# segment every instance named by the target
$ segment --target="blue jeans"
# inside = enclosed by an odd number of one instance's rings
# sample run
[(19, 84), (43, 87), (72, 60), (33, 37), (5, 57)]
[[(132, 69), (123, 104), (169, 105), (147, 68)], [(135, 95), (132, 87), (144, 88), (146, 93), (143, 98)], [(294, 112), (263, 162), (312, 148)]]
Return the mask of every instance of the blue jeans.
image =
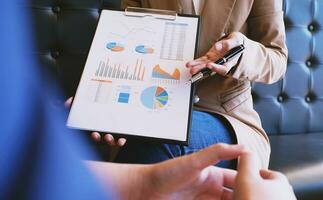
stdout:
[[(225, 118), (220, 115), (197, 111), (193, 111), (192, 115), (192, 119), (190, 141), (189, 146), (182, 145), (166, 144), (155, 142), (146, 141), (135, 139), (129, 139), (124, 147), (122, 148), (117, 156), (115, 161), (119, 163), (139, 163), (144, 164), (155, 163), (174, 158), (180, 156), (189, 154), (200, 150), (213, 144), (220, 143), (234, 144), (237, 143), (234, 131), (229, 123)], [(236, 161), (234, 160), (232, 161), (222, 161), (216, 165), (222, 167), (236, 169)]]

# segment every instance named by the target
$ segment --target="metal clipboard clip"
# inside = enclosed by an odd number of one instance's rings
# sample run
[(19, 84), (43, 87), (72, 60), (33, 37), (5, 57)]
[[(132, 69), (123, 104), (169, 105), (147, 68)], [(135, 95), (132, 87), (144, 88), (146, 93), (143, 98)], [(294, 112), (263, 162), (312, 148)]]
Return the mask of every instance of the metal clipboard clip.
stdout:
[(144, 17), (149, 16), (153, 17), (157, 19), (172, 20), (176, 20), (177, 14), (175, 11), (164, 10), (154, 9), (143, 8), (133, 7), (127, 7), (125, 10), (125, 14), (126, 16), (139, 17)]

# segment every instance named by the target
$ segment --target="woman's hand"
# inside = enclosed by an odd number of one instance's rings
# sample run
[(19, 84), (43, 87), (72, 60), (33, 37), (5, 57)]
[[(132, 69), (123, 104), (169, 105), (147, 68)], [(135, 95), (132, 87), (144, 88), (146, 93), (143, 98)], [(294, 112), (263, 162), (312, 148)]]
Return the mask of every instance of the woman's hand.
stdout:
[[(108, 145), (112, 146), (121, 147), (125, 145), (126, 141), (126, 139), (124, 138), (120, 138), (117, 140), (113, 137), (114, 136), (108, 133), (105, 133), (103, 137), (102, 137), (100, 133), (96, 132), (92, 132), (91, 135), (91, 137), (94, 141), (99, 142), (102, 140), (108, 144)], [(71, 97), (65, 101), (64, 105), (66, 108), (70, 108), (73, 100), (73, 97)]]
[(96, 132), (92, 132), (91, 135), (91, 137), (94, 141), (99, 142), (103, 139), (103, 141), (107, 143), (108, 145), (113, 146), (120, 147), (124, 146), (127, 140), (124, 138), (119, 138), (116, 140), (113, 135), (112, 135), (108, 133), (104, 133), (104, 134), (103, 138), (100, 133)]
[(223, 76), (227, 75), (227, 74), (231, 68), (237, 64), (239, 57), (239, 56), (224, 64), (225, 65), (220, 65), (214, 64), (214, 62), (224, 56), (227, 52), (233, 48), (243, 44), (244, 38), (245, 37), (242, 33), (238, 32), (232, 32), (232, 33), (215, 43), (205, 55), (199, 58), (189, 62), (186, 65), (187, 69), (188, 67), (192, 76), (201, 70), (206, 67), (210, 68), (213, 71)]

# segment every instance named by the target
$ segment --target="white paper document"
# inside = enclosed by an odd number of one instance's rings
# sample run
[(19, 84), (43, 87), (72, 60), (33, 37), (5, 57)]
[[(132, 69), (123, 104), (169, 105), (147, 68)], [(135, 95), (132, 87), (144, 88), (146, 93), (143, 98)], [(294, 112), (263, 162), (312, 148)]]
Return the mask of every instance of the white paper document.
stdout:
[(185, 64), (194, 58), (198, 29), (198, 18), (177, 16), (175, 20), (168, 20), (157, 18), (151, 16), (139, 17), (126, 16), (124, 11), (103, 10), (101, 14), (97, 28), (84, 69), (70, 112), (67, 125), (72, 128), (133, 136), (138, 136), (182, 142), (188, 142), (191, 107), (191, 86), (188, 82), (191, 76)]

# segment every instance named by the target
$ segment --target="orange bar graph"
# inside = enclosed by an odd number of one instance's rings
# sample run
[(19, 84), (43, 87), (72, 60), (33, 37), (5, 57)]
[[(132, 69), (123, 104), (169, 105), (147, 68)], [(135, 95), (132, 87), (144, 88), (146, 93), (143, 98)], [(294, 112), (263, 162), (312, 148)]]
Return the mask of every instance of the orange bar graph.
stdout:
[(120, 64), (119, 64), (117, 72), (117, 78), (120, 79)]
[(138, 65), (138, 61), (137, 59), (136, 66), (135, 67), (133, 77), (132, 75), (133, 80), (136, 80), (136, 75), (135, 77)]
[(140, 75), (139, 77), (141, 69), (141, 68), (140, 66), (137, 74), (136, 77), (137, 80), (140, 80)]
[(131, 66), (132, 65), (123, 65), (119, 63), (115, 63), (113, 64), (112, 65), (111, 60), (107, 59), (106, 62), (102, 61), (100, 61), (98, 67), (95, 72), (94, 76), (96, 77), (91, 80), (102, 81), (106, 81), (106, 79), (115, 79), (132, 80), (139, 81), (143, 81), (145, 76), (145, 69), (146, 69), (143, 64), (143, 60), (141, 59), (137, 59), (135, 65)]
[(125, 74), (125, 79), (128, 79), (128, 70), (129, 66), (127, 66)]
[(140, 80), (140, 74), (142, 66), (142, 59), (139, 67), (138, 75), (137, 76), (138, 80)]
[(142, 75), (141, 80), (143, 81), (145, 73), (145, 71), (144, 69)]

